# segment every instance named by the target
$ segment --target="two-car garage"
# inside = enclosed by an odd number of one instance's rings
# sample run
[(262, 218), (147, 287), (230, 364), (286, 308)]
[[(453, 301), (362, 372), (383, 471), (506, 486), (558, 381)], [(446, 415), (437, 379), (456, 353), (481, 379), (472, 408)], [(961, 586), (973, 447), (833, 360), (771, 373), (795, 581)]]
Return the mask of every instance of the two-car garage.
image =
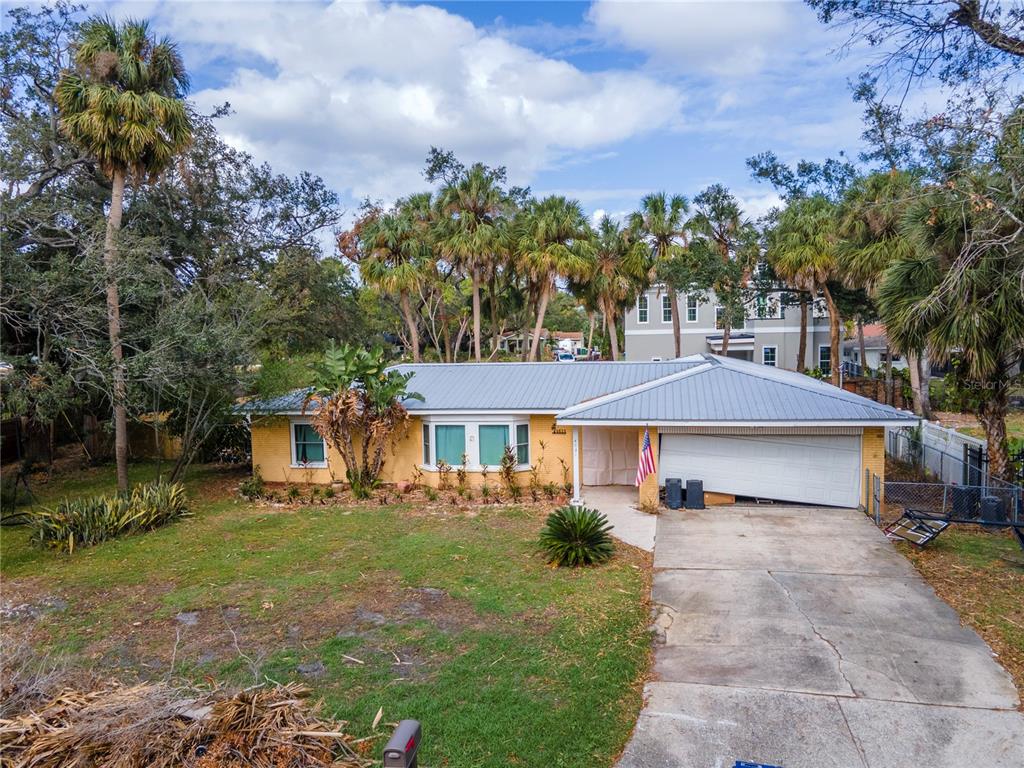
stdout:
[(758, 433), (712, 434), (674, 433), (665, 429), (660, 435), (659, 485), (667, 478), (679, 478), (683, 480), (702, 480), (705, 490), (738, 496), (834, 506), (856, 507), (861, 497), (861, 429), (849, 429), (846, 434), (768, 434)]

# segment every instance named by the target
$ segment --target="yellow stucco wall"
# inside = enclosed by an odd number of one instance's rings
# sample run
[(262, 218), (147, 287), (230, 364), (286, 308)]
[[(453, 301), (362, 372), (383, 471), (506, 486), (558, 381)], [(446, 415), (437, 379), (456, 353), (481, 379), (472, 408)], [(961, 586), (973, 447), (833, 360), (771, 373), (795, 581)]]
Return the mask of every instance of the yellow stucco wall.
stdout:
[(884, 486), (885, 464), (885, 429), (881, 427), (868, 427), (863, 430), (862, 439), (862, 465), (861, 469), (862, 479), (862, 503), (867, 506), (871, 491), (870, 483), (866, 483), (863, 478), (866, 470), (880, 478)]
[[(265, 481), (305, 484), (329, 484), (334, 480), (345, 481), (344, 464), (335, 450), (328, 448), (328, 468), (308, 469), (291, 466), (290, 419), (282, 416), (254, 419), (251, 425), (253, 465), (258, 466)], [(533, 465), (539, 464), (538, 479), (543, 484), (552, 483), (562, 485), (564, 476), (561, 458), (568, 469), (568, 482), (572, 481), (572, 444), (570, 427), (555, 427), (553, 414), (530, 416), (530, 460)], [(415, 480), (415, 467), (422, 463), (422, 423), (420, 417), (411, 417), (407, 432), (399, 438), (386, 456), (381, 479), (386, 483)], [(438, 487), (440, 479), (436, 472), (424, 471), (420, 480), (423, 484)], [(467, 484), (478, 489), (485, 480), (479, 471), (469, 471)], [(497, 488), (501, 482), (496, 471), (489, 471), (486, 481), (490, 487)], [(517, 472), (518, 485), (529, 485), (532, 475), (527, 471)], [(452, 484), (456, 484), (456, 472), (454, 467), (448, 478)]]

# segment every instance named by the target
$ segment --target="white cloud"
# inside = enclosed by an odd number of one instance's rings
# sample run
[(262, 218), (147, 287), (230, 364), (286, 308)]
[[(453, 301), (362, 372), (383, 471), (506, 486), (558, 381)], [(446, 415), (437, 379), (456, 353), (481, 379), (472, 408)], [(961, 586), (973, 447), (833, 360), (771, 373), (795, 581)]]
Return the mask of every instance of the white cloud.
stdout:
[(647, 53), (655, 64), (685, 71), (722, 76), (740, 76), (757, 72), (774, 65), (778, 56), (787, 54), (802, 25), (816, 23), (812, 15), (801, 4), (776, 0), (738, 0), (731, 2), (700, 0), (677, 0), (673, 2), (651, 2), (647, 0), (597, 0), (589, 10), (588, 18), (598, 33), (610, 41), (631, 49)]
[(236, 113), (222, 122), (222, 130), (235, 143), (284, 171), (310, 169), (357, 198), (366, 195), (388, 199), (425, 186), (419, 171), (432, 144), (454, 150), (461, 159), (507, 165), (516, 183), (527, 183), (540, 170), (593, 153), (677, 120), (683, 99), (679, 89), (641, 73), (617, 70), (587, 72), (475, 27), (470, 21), (435, 7), (337, 1), (329, 4), (257, 3), (160, 4), (155, 11), (155, 27), (180, 41), (190, 67), (222, 57), (246, 62), (247, 68), (234, 70), (227, 84), (194, 93), (193, 98), (204, 108), (229, 100)]

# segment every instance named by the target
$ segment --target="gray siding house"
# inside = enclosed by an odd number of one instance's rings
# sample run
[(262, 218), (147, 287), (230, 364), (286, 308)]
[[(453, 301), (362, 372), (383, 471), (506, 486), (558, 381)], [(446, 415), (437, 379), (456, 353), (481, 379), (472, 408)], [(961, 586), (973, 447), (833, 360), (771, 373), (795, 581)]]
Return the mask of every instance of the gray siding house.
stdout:
[[(800, 310), (798, 306), (783, 307), (779, 292), (775, 292), (753, 299), (747, 307), (747, 318), (742, 328), (731, 328), (728, 356), (748, 361), (792, 370), (796, 370), (799, 342)], [(646, 291), (626, 313), (624, 327), (625, 341), (624, 358), (631, 361), (669, 360), (675, 357), (670, 299), (663, 286), (655, 286)], [(708, 353), (721, 354), (722, 331), (718, 321), (720, 310), (712, 292), (707, 292), (702, 300), (680, 292), (678, 301), (681, 335), (681, 356)], [(807, 368), (817, 367), (830, 372), (830, 343), (827, 311), (822, 300), (817, 300), (809, 314), (806, 359)]]

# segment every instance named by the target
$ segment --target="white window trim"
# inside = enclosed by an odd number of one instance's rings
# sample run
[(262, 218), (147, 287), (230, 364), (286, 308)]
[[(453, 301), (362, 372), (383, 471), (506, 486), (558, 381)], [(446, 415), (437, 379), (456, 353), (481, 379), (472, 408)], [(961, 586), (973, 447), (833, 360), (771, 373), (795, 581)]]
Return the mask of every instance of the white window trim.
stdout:
[[(468, 472), (479, 472), (485, 468), (489, 472), (497, 472), (501, 465), (481, 465), (479, 458), (479, 426), (484, 425), (502, 425), (507, 427), (508, 443), (515, 451), (517, 447), (516, 427), (522, 425), (530, 426), (530, 418), (509, 414), (475, 414), (463, 416), (423, 416), (423, 424), (428, 426), (430, 431), (430, 463), (419, 463), (420, 469), (430, 472), (438, 472), (436, 453), (437, 442), (436, 433), (436, 425), (453, 425), (464, 426), (466, 439), (465, 450), (467, 461), (465, 467)], [(516, 465), (516, 472), (528, 471), (531, 467), (530, 462)], [(528, 460), (532, 451), (532, 433), (528, 437)], [(421, 431), (419, 452), (421, 457), (423, 453), (422, 433)], [(461, 467), (461, 464), (452, 465), (453, 469)]]
[[(637, 300), (637, 320), (638, 324), (648, 324), (650, 315), (650, 305), (649, 296), (645, 293), (639, 296)], [(647, 313), (647, 319), (641, 319), (641, 311), (640, 302), (642, 298), (646, 304), (643, 311)]]
[(700, 303), (694, 296), (694, 316), (691, 321), (689, 312), (690, 308), (690, 297), (688, 294), (685, 301), (686, 311), (686, 317), (685, 321), (688, 323), (697, 323), (699, 320), (699, 309)]
[(765, 354), (766, 350), (771, 350), (775, 353), (775, 357), (774, 362), (769, 367), (778, 367), (778, 349), (777, 345), (764, 345), (762, 348), (762, 365), (769, 365), (765, 360)]
[(829, 372), (831, 372), (831, 368), (834, 363), (831, 359), (831, 344), (826, 344), (824, 345), (818, 345), (818, 370), (821, 371), (822, 369), (822, 350), (829, 350), (830, 367)]
[(328, 447), (325, 440), (321, 437), (324, 447), (324, 452), (325, 460), (322, 462), (309, 462), (304, 464), (299, 462), (297, 458), (297, 447), (295, 437), (295, 426), (302, 425), (311, 426), (311, 422), (309, 419), (291, 418), (289, 425), (290, 467), (297, 469), (321, 469), (328, 468), (328, 458), (329, 456)]
[[(672, 307), (670, 294), (662, 294), (661, 319), (663, 323), (672, 323), (672, 316), (671, 311)], [(667, 311), (668, 315), (668, 318), (665, 317)]]

